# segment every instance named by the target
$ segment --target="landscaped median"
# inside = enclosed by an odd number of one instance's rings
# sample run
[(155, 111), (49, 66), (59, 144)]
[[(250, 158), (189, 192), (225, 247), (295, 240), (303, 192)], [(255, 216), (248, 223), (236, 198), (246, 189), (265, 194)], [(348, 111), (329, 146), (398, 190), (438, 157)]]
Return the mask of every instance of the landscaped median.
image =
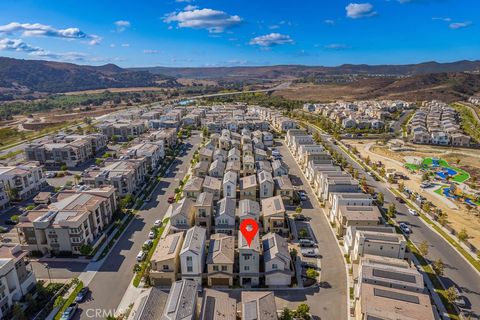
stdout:
[(151, 258), (165, 229), (165, 228), (169, 221), (169, 218), (165, 218), (164, 220), (163, 218), (162, 224), (160, 228), (158, 228), (158, 231), (152, 245), (149, 249), (144, 260), (139, 264), (141, 265), (136, 264), (135, 267), (135, 272), (136, 272), (135, 276), (133, 280), (133, 286), (138, 287), (141, 281), (145, 274), (145, 272), (150, 263)]
[(64, 297), (58, 297), (56, 301), (55, 302), (56, 307), (57, 307), (61, 306), (53, 319), (58, 320), (61, 318), (63, 312), (74, 302), (76, 297), (79, 292), (84, 286), (83, 282), (78, 280), (77, 278), (76, 278), (72, 280), (72, 288), (74, 285), (74, 288), (70, 293), (67, 299), (65, 300), (64, 301)]

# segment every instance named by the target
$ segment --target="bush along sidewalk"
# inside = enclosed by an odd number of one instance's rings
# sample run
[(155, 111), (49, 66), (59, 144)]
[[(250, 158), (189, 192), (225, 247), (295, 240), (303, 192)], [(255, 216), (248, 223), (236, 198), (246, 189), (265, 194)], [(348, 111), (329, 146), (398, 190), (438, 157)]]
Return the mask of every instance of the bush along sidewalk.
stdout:
[(143, 248), (144, 251), (148, 249), (145, 259), (139, 264), (135, 264), (134, 269), (135, 275), (133, 281), (133, 285), (137, 288), (140, 284), (141, 280), (145, 277), (146, 279), (145, 283), (149, 284), (148, 276), (150, 265), (150, 261), (152, 256), (165, 229), (165, 228), (169, 221), (169, 217), (162, 220), (162, 225), (158, 228), (152, 227), (152, 229), (155, 233), (155, 237), (152, 244), (149, 248)]
[(74, 301), (78, 293), (84, 286), (83, 282), (78, 280), (77, 278), (76, 278), (72, 280), (72, 286), (76, 286), (75, 287), (71, 292), (66, 300), (65, 301), (63, 296), (59, 296), (55, 302), (56, 307), (61, 306), (56, 314), (54, 319), (57, 320), (61, 319), (62, 315), (62, 314)]

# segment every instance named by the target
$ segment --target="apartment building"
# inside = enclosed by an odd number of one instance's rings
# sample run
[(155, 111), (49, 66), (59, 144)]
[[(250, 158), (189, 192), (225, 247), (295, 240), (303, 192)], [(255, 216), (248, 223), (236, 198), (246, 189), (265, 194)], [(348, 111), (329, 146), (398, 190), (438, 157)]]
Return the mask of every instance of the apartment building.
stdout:
[[(29, 163), (21, 164), (14, 166), (0, 167), (0, 183), (5, 194), (3, 196), (7, 204), (9, 200), (23, 200), (28, 199), (36, 195), (47, 183), (46, 178), (41, 167), (39, 167), (37, 162), (31, 162)], [(14, 196), (15, 198), (9, 199)]]
[(233, 286), (234, 263), (235, 251), (235, 240), (233, 236), (220, 233), (216, 233), (211, 236), (209, 246), (209, 250), (206, 261), (207, 267), (207, 277), (209, 286)]
[(92, 134), (94, 135), (78, 136), (57, 136), (52, 139), (47, 139), (43, 141), (30, 143), (25, 147), (25, 158), (29, 161), (38, 161), (40, 164), (48, 166), (56, 166), (65, 165), (69, 168), (73, 168), (94, 157), (96, 153), (106, 146), (106, 136), (99, 134)]
[(401, 234), (384, 233), (377, 231), (358, 230), (355, 234), (355, 244), (352, 253), (352, 261), (356, 261), (367, 254), (371, 255), (387, 257), (401, 259), (405, 258), (407, 247), (407, 243), (405, 237)]
[(121, 141), (127, 141), (133, 137), (137, 137), (146, 132), (145, 122), (140, 120), (136, 121), (132, 121), (120, 120), (121, 121), (109, 122), (105, 122), (97, 127), (102, 131), (102, 133), (110, 139), (114, 139)]
[(98, 167), (89, 169), (84, 172), (82, 180), (87, 186), (97, 187), (109, 185), (114, 187), (118, 196), (123, 197), (131, 194), (135, 194), (144, 184), (147, 172), (147, 163), (143, 157), (139, 159), (130, 159), (106, 161), (104, 167)]
[(180, 264), (180, 253), (183, 243), (183, 233), (180, 232), (168, 235), (164, 238), (160, 239), (151, 258), (150, 280), (154, 286), (163, 286), (170, 287), (179, 278)]
[(183, 279), (175, 282), (172, 286), (166, 302), (161, 320), (196, 320), (198, 311), (197, 307), (198, 287), (198, 283), (190, 280)]
[(263, 256), (265, 275), (265, 284), (270, 287), (279, 287), (291, 285), (291, 281), (293, 273), (291, 267), (292, 262), (288, 246), (287, 240), (281, 236), (275, 233), (268, 233), (262, 237)]
[(344, 236), (347, 228), (351, 226), (375, 226), (380, 224), (382, 217), (378, 207), (374, 206), (356, 206), (340, 205), (338, 212), (338, 216), (335, 227), (338, 235), (340, 236)]
[(6, 316), (15, 303), (18, 302), (35, 287), (36, 283), (35, 275), (32, 270), (31, 265), (28, 265), (25, 259), (27, 252), (21, 250), (21, 245), (17, 244), (2, 244), (0, 248), (0, 319), (6, 319)]
[(127, 155), (132, 158), (145, 158), (146, 160), (148, 171), (151, 172), (157, 169), (160, 165), (162, 160), (165, 156), (164, 141), (159, 141), (157, 142), (145, 142), (135, 145), (128, 149)]
[(343, 205), (352, 206), (373, 206), (373, 200), (370, 195), (358, 192), (352, 193), (330, 193), (328, 202), (330, 207), (329, 214), (329, 219), (333, 224), (338, 218), (339, 206)]
[(206, 229), (197, 226), (194, 226), (186, 231), (185, 239), (180, 254), (181, 267), (182, 279), (187, 280), (192, 280), (196, 282), (198, 286), (202, 287), (202, 275), (204, 271), (205, 260), (206, 256), (205, 252), (206, 242)]
[(19, 223), (16, 227), (19, 233), (21, 242), (30, 253), (38, 255), (49, 254), (80, 254), (80, 248), (84, 245), (97, 246), (99, 238), (103, 235), (103, 230), (111, 224), (113, 214), (117, 209), (117, 201), (114, 188), (109, 186), (99, 188), (89, 189), (83, 187), (77, 190), (68, 190), (58, 193), (54, 201), (49, 205), (40, 205), (19, 217)]

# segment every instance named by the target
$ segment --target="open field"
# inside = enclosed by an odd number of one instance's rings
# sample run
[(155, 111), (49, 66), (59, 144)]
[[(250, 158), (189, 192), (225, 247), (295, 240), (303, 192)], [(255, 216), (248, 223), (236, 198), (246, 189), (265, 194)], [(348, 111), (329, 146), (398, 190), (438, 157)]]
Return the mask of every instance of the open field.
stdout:
[(74, 95), (93, 94), (98, 94), (107, 91), (114, 93), (132, 92), (151, 91), (159, 91), (166, 90), (165, 88), (155, 87), (131, 87), (127, 88), (114, 88), (100, 89), (92, 90), (76, 91), (63, 93), (66, 95)]
[[(356, 147), (362, 156), (369, 156), (372, 161), (381, 161), (387, 169), (394, 169), (408, 176), (411, 179), (403, 181), (406, 187), (411, 190), (417, 192), (426, 198), (436, 206), (448, 214), (448, 220), (451, 224), (453, 228), (459, 231), (464, 228), (470, 237), (469, 241), (477, 247), (480, 247), (480, 215), (473, 210), (467, 210), (467, 206), (459, 202), (447, 200), (440, 192), (434, 192), (442, 187), (440, 184), (432, 188), (426, 189), (419, 188), (423, 178), (419, 172), (412, 174), (405, 166), (405, 156), (426, 158), (431, 157), (439, 157), (447, 161), (452, 167), (462, 169), (469, 173), (471, 178), (466, 181), (472, 185), (472, 177), (477, 176), (475, 185), (478, 184), (480, 168), (480, 154), (475, 150), (467, 149), (445, 148), (429, 146), (424, 146), (408, 145), (409, 151), (392, 151), (386, 146), (380, 145), (371, 140), (342, 140), (346, 143)], [(456, 164), (457, 159), (460, 159), (459, 165)]]

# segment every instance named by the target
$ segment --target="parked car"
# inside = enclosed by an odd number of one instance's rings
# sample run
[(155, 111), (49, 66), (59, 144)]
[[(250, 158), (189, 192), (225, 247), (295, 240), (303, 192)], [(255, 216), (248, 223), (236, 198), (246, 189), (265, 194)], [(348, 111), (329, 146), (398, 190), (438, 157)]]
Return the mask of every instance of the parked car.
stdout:
[(145, 259), (146, 255), (147, 254), (143, 251), (141, 251), (137, 254), (136, 258), (137, 262), (141, 262)]
[(455, 303), (458, 307), (463, 308), (467, 307), (467, 303), (465, 297), (461, 295), (461, 293), (457, 287), (455, 287), (456, 294), (457, 298), (455, 299)]
[(87, 287), (83, 287), (78, 293), (75, 299), (76, 304), (77, 303), (80, 303), (84, 301), (87, 296), (89, 292), (89, 288)]
[(301, 265), (303, 269), (307, 269), (311, 268), (317, 270), (319, 269), (318, 265), (315, 263), (313, 262), (303, 261), (302, 260)]
[(156, 227), (160, 227), (162, 225), (162, 221), (161, 220), (157, 220), (154, 222), (154, 226)]
[(405, 200), (401, 197), (397, 196), (396, 199), (399, 203), (404, 204), (405, 202)]
[(170, 196), (168, 199), (168, 203), (170, 203), (170, 204), (174, 202), (175, 199), (174, 196)]
[(419, 216), (418, 215), (417, 211), (411, 208), (409, 208), (408, 211), (411, 215), (415, 216)]
[(73, 303), (69, 305), (66, 310), (62, 313), (61, 320), (68, 320), (72, 319), (76, 312), (78, 308), (78, 304), (77, 303)]
[(150, 202), (152, 199), (150, 196), (146, 198), (146, 202)]
[(401, 223), (400, 222), (399, 227), (403, 233), (408, 234), (410, 234), (411, 231), (407, 224), (403, 223)]
[(317, 254), (315, 249), (311, 248), (307, 249), (301, 249), (301, 252), (304, 257), (317, 257)]
[(303, 247), (314, 247), (316, 245), (315, 242), (309, 239), (300, 239), (299, 242), (300, 246)]
[(149, 239), (154, 239), (155, 237), (155, 232), (151, 231), (150, 231), (148, 235)]
[(305, 216), (301, 214), (300, 214), (294, 217), (295, 222), (296, 221), (309, 221), (310, 219), (310, 218)]
[(145, 248), (145, 246), (149, 248), (153, 245), (153, 241), (150, 239), (149, 239), (145, 241), (143, 245)]

